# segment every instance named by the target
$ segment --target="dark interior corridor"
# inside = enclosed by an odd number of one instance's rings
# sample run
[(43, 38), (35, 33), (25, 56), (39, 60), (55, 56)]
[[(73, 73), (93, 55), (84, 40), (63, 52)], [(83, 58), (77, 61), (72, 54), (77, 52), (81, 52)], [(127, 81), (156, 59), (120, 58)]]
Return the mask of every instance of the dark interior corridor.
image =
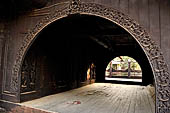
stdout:
[(91, 64), (95, 64), (95, 69), (93, 75), (90, 80), (94, 78), (96, 82), (105, 82), (105, 70), (107, 65), (114, 57), (123, 55), (132, 57), (139, 63), (142, 69), (143, 78), (143, 85), (153, 84), (153, 74), (148, 60), (144, 52), (140, 46), (133, 37), (122, 28), (111, 22), (105, 19), (99, 17), (83, 15), (71, 15), (67, 17), (59, 20), (58, 20), (50, 25), (40, 32), (36, 39), (32, 44), (27, 52), (22, 66), (21, 73), (21, 101), (29, 100), (31, 98), (36, 98), (55, 93), (64, 91), (82, 86), (89, 83), (87, 75), (87, 71)]

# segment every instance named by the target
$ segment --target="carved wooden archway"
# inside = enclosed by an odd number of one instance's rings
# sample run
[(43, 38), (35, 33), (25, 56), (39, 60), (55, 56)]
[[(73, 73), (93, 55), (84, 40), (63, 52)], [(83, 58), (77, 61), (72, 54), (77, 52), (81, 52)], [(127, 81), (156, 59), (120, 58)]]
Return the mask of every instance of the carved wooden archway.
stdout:
[(61, 8), (59, 9), (55, 8), (56, 6), (51, 7), (52, 9), (49, 15), (48, 15), (37, 23), (31, 31), (27, 34), (18, 51), (13, 69), (11, 83), (11, 89), (14, 94), (18, 96), (19, 96), (20, 82), (19, 83), (20, 77), (20, 70), (24, 56), (26, 53), (31, 44), (34, 40), (36, 36), (43, 28), (47, 26), (51, 23), (61, 18), (66, 17), (71, 14), (77, 14), (75, 13), (97, 16), (109, 20), (118, 25), (124, 29), (131, 34), (138, 43), (142, 48), (146, 55), (149, 61), (152, 68), (155, 79), (156, 89), (156, 113), (169, 113), (170, 111), (170, 79), (169, 75), (168, 68), (163, 57), (163, 55), (160, 49), (150, 37), (148, 33), (135, 21), (128, 16), (112, 8), (105, 7), (105, 6), (93, 3), (83, 3), (78, 0), (74, 0), (70, 2), (63, 3)]

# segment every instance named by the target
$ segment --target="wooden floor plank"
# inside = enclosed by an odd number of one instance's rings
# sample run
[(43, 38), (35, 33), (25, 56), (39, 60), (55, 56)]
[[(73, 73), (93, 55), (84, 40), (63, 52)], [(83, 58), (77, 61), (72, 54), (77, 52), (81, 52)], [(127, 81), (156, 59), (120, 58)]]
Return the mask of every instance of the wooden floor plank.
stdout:
[(129, 108), (131, 100), (132, 96), (133, 98), (133, 93), (135, 89), (133, 88), (128, 88), (130, 93), (130, 95), (128, 95), (128, 99), (125, 105), (124, 104), (123, 112), (121, 113), (128, 113)]
[(150, 106), (149, 107), (151, 108), (151, 112), (154, 113), (155, 113), (155, 104), (153, 99), (150, 94), (148, 90), (147, 89), (144, 93), (147, 98), (146, 100), (148, 100)]
[[(110, 107), (111, 109), (110, 103), (110, 99), (111, 101), (113, 97), (112, 93), (113, 94), (117, 95), (118, 93), (118, 88), (117, 90), (115, 86), (113, 91), (113, 86), (112, 84), (109, 88), (109, 92), (107, 96), (106, 94), (106, 98), (101, 98), (100, 102), (98, 102), (94, 105), (95, 107), (89, 111), (92, 113), (102, 113), (106, 112), (106, 108), (108, 111)], [(101, 112), (96, 112), (99, 111)]]
[(142, 101), (144, 97), (140, 97), (143, 96), (142, 93), (142, 89), (141, 88), (137, 88), (136, 93), (137, 94), (136, 97), (136, 102), (135, 113), (146, 113), (144, 112), (149, 113), (145, 111), (147, 110), (144, 108), (142, 108), (142, 104), (143, 106)]
[(126, 93), (126, 89), (122, 90), (124, 89), (120, 88), (120, 91), (117, 97), (114, 98), (114, 102), (112, 101), (111, 105), (112, 103), (112, 108), (114, 109), (110, 110), (114, 113), (119, 112), (119, 107), (121, 103), (121, 102), (123, 99), (124, 93)]
[[(148, 89), (145, 89), (145, 87), (141, 87), (140, 90), (140, 97), (139, 97), (141, 101), (141, 103), (140, 107), (142, 112), (141, 113), (144, 111), (142, 110), (147, 110), (145, 112), (150, 113), (152, 112), (147, 111), (151, 109), (147, 108), (149, 107), (147, 102), (146, 101), (147, 96), (145, 96), (143, 92), (144, 92)], [(148, 109), (145, 109), (146, 108)]]
[[(131, 88), (126, 87), (128, 88), (124, 89), (124, 92), (122, 96), (121, 100), (118, 106), (118, 109), (114, 112), (117, 113), (123, 113), (127, 111), (125, 111), (126, 107), (130, 104), (129, 103), (131, 99), (131, 96), (133, 92), (133, 89)], [(128, 105), (126, 106), (127, 103)], [(128, 102), (128, 100), (129, 100), (129, 101)]]
[(154, 113), (154, 105), (151, 97), (147, 91), (147, 88), (143, 86), (131, 85), (112, 84), (108, 83), (97, 83), (89, 85), (80, 88), (53, 95), (30, 101), (22, 103), (20, 104), (22, 105), (29, 106), (42, 109), (47, 110), (54, 112), (65, 113)]
[(135, 109), (136, 97), (137, 93), (136, 95), (137, 91), (136, 93), (137, 89), (137, 88), (134, 87), (134, 90), (132, 95), (133, 95), (130, 102), (129, 108), (127, 113), (135, 113)]

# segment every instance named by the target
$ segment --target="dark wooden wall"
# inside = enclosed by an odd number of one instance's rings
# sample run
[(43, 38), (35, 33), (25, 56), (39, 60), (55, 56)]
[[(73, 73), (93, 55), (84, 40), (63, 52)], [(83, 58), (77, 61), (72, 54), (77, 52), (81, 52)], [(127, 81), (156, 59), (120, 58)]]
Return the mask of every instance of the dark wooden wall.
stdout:
[[(160, 46), (162, 50), (166, 60), (169, 67), (170, 69), (170, 61), (169, 63), (170, 55), (170, 1), (168, 0), (81, 0), (84, 2), (93, 2), (115, 8), (128, 15), (135, 20), (148, 31), (154, 41)], [(13, 17), (5, 22), (4, 22), (0, 20), (0, 73), (0, 90), (1, 88), (2, 81), (1, 79), (3, 74), (2, 71), (4, 69), (7, 71), (3, 72), (7, 74), (3, 76), (9, 75), (6, 79), (6, 81), (10, 80), (10, 75), (12, 75), (12, 70), (16, 56), (16, 52), (17, 52), (20, 45), (24, 38), (24, 37), (35, 24), (46, 15), (32, 16), (29, 14)], [(50, 0), (48, 4), (46, 5), (48, 6), (52, 5), (56, 3), (68, 1), (69, 0)], [(10, 84), (5, 84), (6, 90), (10, 89)], [(8, 23), (6, 24), (4, 26), (4, 23)], [(48, 13), (48, 9), (46, 12)]]
[[(2, 87), (2, 81), (1, 83), (2, 79), (2, 51), (3, 47), (4, 35), (4, 23), (0, 23), (0, 90)], [(1, 89), (0, 92), (1, 94)]]

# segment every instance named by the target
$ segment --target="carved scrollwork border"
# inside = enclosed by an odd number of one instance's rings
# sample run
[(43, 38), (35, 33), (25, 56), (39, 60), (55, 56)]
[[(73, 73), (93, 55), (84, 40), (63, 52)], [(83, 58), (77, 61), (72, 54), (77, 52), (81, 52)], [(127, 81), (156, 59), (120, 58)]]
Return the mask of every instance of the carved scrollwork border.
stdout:
[(61, 18), (66, 17), (71, 14), (77, 14), (75, 13), (84, 14), (98, 16), (109, 20), (123, 28), (133, 36), (143, 49), (150, 62), (154, 75), (155, 79), (156, 89), (156, 113), (169, 113), (170, 109), (170, 80), (168, 68), (166, 64), (162, 53), (160, 49), (150, 37), (146, 30), (141, 27), (136, 21), (132, 19), (128, 16), (121, 12), (115, 9), (101, 5), (93, 3), (83, 3), (78, 0), (74, 0), (64, 4), (65, 7), (60, 8), (62, 9), (53, 8), (56, 10), (51, 10), (51, 12), (45, 17), (36, 24), (25, 37), (25, 38), (20, 47), (17, 54), (14, 66), (13, 67), (12, 73), (13, 73), (11, 81), (11, 91), (17, 94), (19, 90), (20, 86), (19, 85), (19, 74), (22, 63), (23, 60), (27, 50), (38, 33), (45, 27), (51, 23)]

